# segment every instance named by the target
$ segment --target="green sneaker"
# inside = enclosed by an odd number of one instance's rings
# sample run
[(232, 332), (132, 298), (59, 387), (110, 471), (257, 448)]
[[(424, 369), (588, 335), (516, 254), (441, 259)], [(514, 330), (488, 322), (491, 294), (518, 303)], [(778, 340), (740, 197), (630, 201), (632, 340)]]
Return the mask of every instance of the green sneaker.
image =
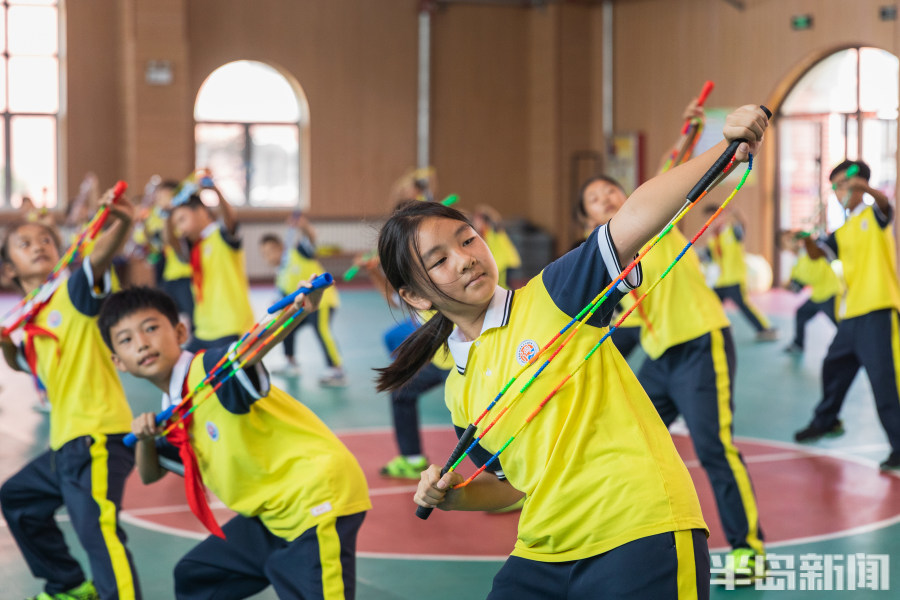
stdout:
[(429, 464), (427, 458), (422, 458), (417, 461), (409, 461), (405, 456), (401, 455), (396, 457), (379, 470), (382, 476), (420, 480), (420, 473), (428, 468)]
[(53, 595), (43, 592), (26, 600), (101, 600), (93, 583), (89, 581), (86, 581), (77, 587), (67, 591)]

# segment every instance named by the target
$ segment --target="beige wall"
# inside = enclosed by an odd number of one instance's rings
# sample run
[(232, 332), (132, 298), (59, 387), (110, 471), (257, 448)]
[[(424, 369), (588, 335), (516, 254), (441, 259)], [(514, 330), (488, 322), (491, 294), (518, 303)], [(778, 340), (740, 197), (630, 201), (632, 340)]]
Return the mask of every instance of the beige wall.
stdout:
[[(397, 176), (416, 162), (417, 0), (96, 0), (67, 3), (67, 111), (64, 116), (67, 193), (71, 197), (86, 170), (95, 170), (104, 183), (121, 177), (140, 187), (153, 172), (178, 177), (193, 167), (192, 106), (197, 91), (208, 74), (231, 59), (256, 59), (276, 65), (297, 79), (308, 97), (311, 117), (311, 214), (323, 218), (360, 218), (382, 214), (388, 207), (388, 190)], [(506, 215), (526, 217), (557, 235), (560, 250), (576, 235), (570, 219), (573, 181), (571, 158), (578, 151), (603, 152), (601, 108), (602, 19), (599, 4), (565, 2), (538, 9), (461, 3), (442, 7), (433, 15), (431, 157), (438, 170), (440, 194), (460, 193), (463, 207), (489, 202)], [(765, 102), (775, 110), (786, 88), (812, 60), (842, 46), (863, 43), (898, 52), (897, 23), (880, 23), (876, 13), (883, 0), (748, 0), (742, 12), (722, 0), (618, 0), (614, 10), (614, 130), (644, 132), (646, 163), (651, 171), (677, 133), (682, 108), (708, 78), (717, 84), (708, 105), (714, 108)], [(758, 183), (740, 195), (739, 204), (750, 221), (748, 246), (753, 251), (771, 254), (773, 146), (770, 142), (760, 158)], [(175, 79), (171, 86), (155, 87), (144, 83), (144, 66), (152, 58), (172, 61)], [(788, 23), (791, 14), (810, 12), (815, 19), (812, 31), (791, 32)], [(698, 216), (690, 218), (687, 229), (696, 229)]]

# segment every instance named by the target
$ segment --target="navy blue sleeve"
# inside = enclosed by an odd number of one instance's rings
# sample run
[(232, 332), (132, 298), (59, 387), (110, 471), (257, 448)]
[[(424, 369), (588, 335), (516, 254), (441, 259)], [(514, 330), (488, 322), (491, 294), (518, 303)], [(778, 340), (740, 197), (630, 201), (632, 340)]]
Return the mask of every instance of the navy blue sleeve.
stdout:
[[(479, 445), (476, 445), (468, 455), (471, 461), (479, 468), (485, 465), (491, 457), (492, 453), (488, 452)], [(485, 470), (492, 473), (501, 479), (505, 479), (499, 457)], [(463, 435), (466, 429), (454, 425), (458, 439)]]
[(839, 254), (839, 250), (835, 233), (831, 233), (826, 238), (817, 240), (817, 245), (826, 253), (828, 260), (833, 260), (837, 258)]
[(886, 228), (890, 224), (893, 219), (894, 208), (888, 204), (888, 210), (884, 213), (877, 204), (873, 204), (872, 207), (876, 220), (882, 229)]
[(296, 247), (297, 251), (305, 258), (310, 259), (314, 259), (316, 252), (316, 248), (315, 246), (308, 237), (304, 237), (299, 243)]
[(242, 239), (238, 235), (238, 226), (236, 223), (234, 230), (230, 232), (223, 223), (220, 228), (221, 234), (223, 239), (232, 249), (237, 250), (241, 249), (242, 245)]
[(95, 282), (95, 288), (92, 294), (92, 286), (87, 274), (86, 269), (90, 268), (89, 264), (85, 262), (71, 274), (67, 282), (69, 296), (75, 309), (86, 316), (93, 317), (98, 315), (102, 304), (109, 290), (102, 289), (105, 284), (105, 277), (99, 282)]
[[(557, 307), (571, 317), (575, 316), (608, 285), (612, 282), (613, 278), (608, 267), (609, 261), (615, 262), (616, 276), (622, 269), (607, 226), (601, 226), (593, 231), (585, 242), (544, 268), (541, 276), (544, 285)], [(613, 309), (627, 290), (620, 284), (603, 303), (587, 323), (594, 326), (605, 326), (609, 323)], [(628, 278), (636, 277), (639, 286), (641, 274), (639, 265)], [(606, 251), (601, 251), (601, 244), (605, 244)]]
[(155, 441), (156, 450), (159, 457), (180, 463), (182, 462), (178, 449), (164, 438), (157, 438)]
[[(259, 393), (261, 383), (258, 370), (253, 368), (237, 372), (229, 377), (216, 392), (222, 406), (231, 413), (238, 414), (244, 414), (248, 413), (252, 404), (266, 393)], [(204, 371), (208, 374), (224, 355), (230, 352), (230, 346), (221, 346), (207, 350), (203, 355), (203, 363)], [(216, 378), (217, 382), (222, 380), (230, 372), (228, 366), (223, 371), (222, 375)], [(248, 386), (251, 386), (256, 393), (254, 394)]]

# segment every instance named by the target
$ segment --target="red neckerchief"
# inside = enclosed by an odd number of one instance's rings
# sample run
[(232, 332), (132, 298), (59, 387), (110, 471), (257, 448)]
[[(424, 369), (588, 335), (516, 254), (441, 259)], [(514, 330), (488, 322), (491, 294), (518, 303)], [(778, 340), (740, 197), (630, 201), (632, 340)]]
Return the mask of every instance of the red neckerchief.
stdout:
[(58, 343), (58, 338), (53, 332), (34, 324), (40, 312), (46, 307), (50, 300), (48, 297), (46, 300), (39, 303), (25, 323), (23, 327), (24, 337), (24, 353), (26, 361), (32, 374), (35, 385), (39, 392), (47, 390), (38, 376), (37, 365), (37, 354), (34, 343), (36, 337), (41, 336), (50, 337), (57, 342), (57, 356), (61, 352)]
[[(188, 430), (194, 414), (184, 415), (191, 407), (192, 403), (190, 399), (182, 402), (174, 412), (171, 418), (179, 418), (176, 425), (165, 438), (178, 449), (181, 460), (184, 466), (184, 477), (186, 497), (191, 511), (212, 534), (225, 540), (225, 535), (218, 524), (209, 506), (206, 490), (202, 480), (195, 453), (191, 445)], [(182, 399), (188, 395), (188, 375), (190, 371), (189, 365), (182, 387)], [(194, 358), (202, 356), (201, 352)]]
[(203, 241), (202, 237), (191, 249), (190, 258), (190, 263), (192, 271), (192, 282), (194, 286), (196, 298), (198, 302), (202, 301), (203, 291), (202, 285), (203, 283), (202, 260), (200, 251)]

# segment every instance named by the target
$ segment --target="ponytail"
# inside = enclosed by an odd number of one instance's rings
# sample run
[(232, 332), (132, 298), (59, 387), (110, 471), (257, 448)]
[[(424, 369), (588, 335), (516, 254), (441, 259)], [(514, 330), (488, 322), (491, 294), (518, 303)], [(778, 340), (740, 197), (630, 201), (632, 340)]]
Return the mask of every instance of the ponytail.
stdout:
[(454, 323), (440, 312), (436, 312), (432, 317), (407, 337), (395, 351), (395, 360), (386, 367), (375, 369), (379, 374), (376, 380), (376, 391), (393, 391), (403, 386), (431, 361), (438, 351), (447, 351), (446, 342), (454, 327)]

